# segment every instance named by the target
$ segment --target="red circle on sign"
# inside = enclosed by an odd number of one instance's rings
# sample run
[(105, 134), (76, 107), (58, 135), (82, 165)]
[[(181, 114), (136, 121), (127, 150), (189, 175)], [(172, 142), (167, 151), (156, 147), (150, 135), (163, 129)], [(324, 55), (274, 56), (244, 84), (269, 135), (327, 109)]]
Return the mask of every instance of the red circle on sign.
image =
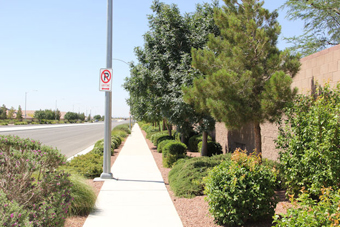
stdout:
[[(111, 72), (108, 70), (104, 70), (101, 74), (101, 81), (104, 83), (109, 83), (111, 79)], [(108, 74), (108, 75), (105, 73), (106, 71)], [(104, 80), (107, 79), (107, 81)]]

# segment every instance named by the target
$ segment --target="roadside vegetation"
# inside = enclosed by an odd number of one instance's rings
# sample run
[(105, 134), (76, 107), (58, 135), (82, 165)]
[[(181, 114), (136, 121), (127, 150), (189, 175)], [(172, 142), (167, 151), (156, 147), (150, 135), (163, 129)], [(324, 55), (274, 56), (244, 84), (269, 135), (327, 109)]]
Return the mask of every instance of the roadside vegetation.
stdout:
[(61, 114), (59, 110), (48, 110), (50, 109), (42, 110), (38, 110), (34, 112), (34, 115), (27, 116), (26, 120), (20, 105), (17, 110), (12, 107), (9, 109), (3, 104), (0, 108), (0, 125), (17, 125), (40, 124), (59, 124), (76, 123), (80, 123), (89, 122), (91, 123), (95, 121), (103, 121), (105, 116), (95, 115), (92, 119), (91, 115), (85, 116), (85, 114), (83, 113), (67, 112), (65, 115), (63, 120), (61, 120)]
[[(103, 147), (101, 143), (96, 143), (95, 149), (87, 154), (76, 157), (69, 162), (66, 161), (66, 157), (60, 153), (57, 149), (42, 145), (40, 142), (29, 139), (24, 139), (14, 136), (0, 135), (0, 226), (64, 226), (65, 219), (69, 216), (84, 216), (89, 214), (95, 206), (96, 197), (93, 188), (86, 183), (86, 178), (98, 177), (102, 172), (102, 159)], [(113, 148), (117, 148), (124, 139), (130, 132), (128, 124), (115, 127), (112, 131), (112, 140)]]

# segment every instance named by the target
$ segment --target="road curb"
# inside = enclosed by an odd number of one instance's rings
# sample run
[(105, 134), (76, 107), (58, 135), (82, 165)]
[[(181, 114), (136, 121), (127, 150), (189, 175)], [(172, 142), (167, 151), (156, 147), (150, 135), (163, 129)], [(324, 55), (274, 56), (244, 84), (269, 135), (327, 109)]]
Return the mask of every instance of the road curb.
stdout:
[(88, 153), (93, 150), (94, 146), (95, 145), (91, 145), (91, 146), (80, 152), (68, 158), (67, 161), (71, 161), (74, 157), (81, 155), (83, 155), (87, 153)]

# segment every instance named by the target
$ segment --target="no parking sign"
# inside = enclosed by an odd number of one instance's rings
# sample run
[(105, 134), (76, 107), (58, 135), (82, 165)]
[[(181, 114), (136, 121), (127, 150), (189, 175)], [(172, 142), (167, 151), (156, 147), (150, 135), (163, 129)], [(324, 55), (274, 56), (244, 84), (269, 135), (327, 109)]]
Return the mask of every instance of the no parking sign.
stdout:
[(105, 69), (100, 69), (99, 90), (102, 91), (107, 91), (111, 92), (112, 84), (112, 79), (113, 71), (112, 69), (104, 68)]

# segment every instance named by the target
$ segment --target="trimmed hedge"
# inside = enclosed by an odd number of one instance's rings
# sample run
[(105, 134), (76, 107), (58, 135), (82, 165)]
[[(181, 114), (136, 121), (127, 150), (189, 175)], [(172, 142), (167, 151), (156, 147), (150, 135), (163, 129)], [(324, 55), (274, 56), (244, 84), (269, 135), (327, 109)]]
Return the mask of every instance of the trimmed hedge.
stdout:
[(162, 153), (163, 147), (169, 142), (174, 140), (163, 140), (159, 143), (158, 144), (157, 149), (158, 153)]
[(186, 157), (186, 153), (187, 147), (185, 144), (177, 141), (171, 141), (164, 146), (162, 150), (162, 156), (163, 166), (167, 168), (171, 168), (172, 165), (178, 160)]
[[(207, 156), (212, 157), (210, 156), (217, 155), (224, 153), (222, 151), (222, 147), (219, 143), (212, 141), (208, 141), (207, 144), (207, 148), (208, 152)], [(202, 148), (202, 142), (203, 141), (199, 142), (198, 147), (199, 152)]]
[(197, 157), (186, 159), (181, 159), (176, 162), (173, 167), (169, 173), (169, 183), (172, 190), (176, 196), (180, 197), (191, 198), (199, 195), (203, 195), (204, 187), (203, 178), (207, 176), (209, 171), (215, 166), (219, 165), (222, 161), (230, 159), (231, 155), (230, 153), (225, 155), (216, 155), (212, 157)]
[[(168, 136), (168, 133), (166, 132), (160, 132), (155, 134), (154, 133), (151, 137), (151, 140), (154, 145), (157, 146), (158, 144), (158, 140), (159, 138), (164, 136)], [(171, 139), (173, 139), (172, 136)]]

